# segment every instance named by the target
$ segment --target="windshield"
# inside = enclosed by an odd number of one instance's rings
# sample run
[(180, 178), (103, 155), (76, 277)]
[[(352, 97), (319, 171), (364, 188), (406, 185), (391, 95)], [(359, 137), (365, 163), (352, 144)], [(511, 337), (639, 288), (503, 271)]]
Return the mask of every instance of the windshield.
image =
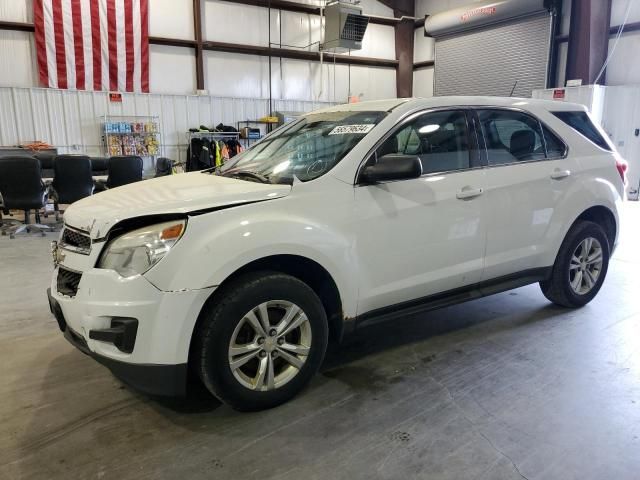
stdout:
[(228, 161), (220, 170), (220, 175), (237, 177), (246, 180), (273, 183), (292, 183), (294, 176), (304, 182), (320, 177), (331, 169), (386, 116), (385, 112), (378, 111), (372, 112), (367, 111), (349, 112), (344, 111), (312, 114), (306, 116), (297, 122), (266, 137), (246, 151)]

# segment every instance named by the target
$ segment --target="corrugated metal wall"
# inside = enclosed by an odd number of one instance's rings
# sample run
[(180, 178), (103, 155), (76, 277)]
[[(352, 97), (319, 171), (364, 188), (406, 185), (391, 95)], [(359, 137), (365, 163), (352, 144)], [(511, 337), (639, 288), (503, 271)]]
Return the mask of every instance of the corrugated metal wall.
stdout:
[(0, 19), (8, 21), (21, 22), (33, 22), (33, 0), (2, 0), (0, 3)]
[[(182, 160), (186, 152), (186, 133), (190, 127), (213, 126), (222, 123), (235, 126), (238, 121), (259, 118), (268, 114), (268, 100), (261, 99), (182, 95), (142, 94), (122, 94), (122, 103), (109, 102), (107, 93), (35, 88), (0, 87), (0, 145), (14, 145), (35, 140), (42, 140), (58, 148), (60, 152), (83, 153), (100, 156), (103, 152), (101, 137), (101, 124), (103, 115), (156, 115), (160, 117), (163, 154), (174, 159)], [(274, 110), (311, 112), (330, 103), (290, 100), (274, 100)]]
[(413, 96), (424, 98), (433, 96), (434, 76), (434, 68), (432, 67), (415, 70), (413, 73)]
[[(204, 40), (262, 46), (269, 46), (269, 13), (267, 8), (249, 5), (233, 4), (218, 0), (207, 0), (204, 4)], [(271, 10), (271, 42), (277, 45), (281, 44), (294, 48), (318, 51), (318, 44), (321, 38), (321, 16), (297, 12)], [(388, 59), (395, 59), (395, 31), (393, 26), (370, 23), (367, 28), (362, 44), (362, 48), (354, 55)], [(368, 2), (362, 6), (364, 13), (371, 13), (375, 4), (382, 6), (379, 2)], [(382, 15), (393, 16), (393, 10), (384, 6)], [(218, 22), (214, 19), (225, 19)]]
[[(370, 68), (359, 66), (335, 65), (327, 63), (321, 68), (318, 62), (274, 58), (272, 68), (273, 98), (313, 101), (345, 101), (349, 95), (361, 95), (363, 100), (396, 97), (396, 77), (394, 68)], [(212, 96), (266, 98), (269, 94), (268, 58), (260, 56), (207, 51), (205, 55), (205, 87)], [(203, 17), (204, 39), (232, 43), (267, 46), (269, 42), (268, 9), (261, 7), (238, 4), (217, 0), (203, 1)], [(194, 50), (190, 48), (150, 45), (150, 91), (159, 94), (189, 95), (195, 93), (196, 87)], [(32, 33), (0, 31), (0, 86), (38, 87), (36, 57)], [(292, 48), (310, 46), (306, 49), (317, 51), (320, 38), (320, 16), (272, 9), (271, 16), (271, 41)], [(150, 7), (149, 29), (152, 36), (188, 39), (194, 39), (192, 0), (152, 0)], [(395, 59), (395, 35), (393, 26), (370, 24), (363, 40), (363, 48), (353, 55), (389, 59)], [(32, 0), (0, 0), (0, 20), (32, 22)], [(365, 13), (392, 17), (394, 11), (375, 0), (363, 0), (361, 4)], [(298, 3), (319, 5), (321, 0), (303, 0)]]
[[(161, 121), (163, 154), (179, 160), (185, 155), (186, 132), (189, 127), (222, 123), (235, 125), (238, 120), (255, 119), (267, 114), (269, 89), (268, 59), (264, 57), (205, 51), (205, 86), (211, 96), (195, 97), (195, 56), (191, 48), (150, 45), (150, 95), (123, 94), (123, 104), (110, 103), (105, 92), (62, 91), (31, 88), (38, 85), (36, 58), (32, 33), (0, 31), (0, 145), (11, 145), (34, 140), (43, 140), (57, 147), (63, 152), (86, 152), (92, 155), (102, 154), (100, 117), (104, 115), (159, 115)], [(360, 96), (362, 100), (396, 97), (396, 69), (338, 65), (287, 59), (272, 59), (272, 85), (275, 110), (309, 111), (332, 102), (343, 103), (350, 94)], [(203, 9), (204, 39), (246, 44), (269, 45), (267, 9), (215, 0), (206, 0)], [(150, 34), (154, 36), (194, 39), (192, 0), (152, 0), (150, 10)], [(320, 16), (274, 10), (271, 17), (271, 41), (286, 44), (301, 46), (320, 40)], [(371, 24), (365, 36), (362, 50), (353, 54), (395, 59), (394, 27)], [(32, 0), (0, 0), (0, 20), (32, 22)], [(376, 0), (361, 0), (365, 13), (392, 17), (393, 11)], [(299, 0), (299, 3), (319, 5), (319, 0)], [(309, 48), (317, 51), (317, 44)]]

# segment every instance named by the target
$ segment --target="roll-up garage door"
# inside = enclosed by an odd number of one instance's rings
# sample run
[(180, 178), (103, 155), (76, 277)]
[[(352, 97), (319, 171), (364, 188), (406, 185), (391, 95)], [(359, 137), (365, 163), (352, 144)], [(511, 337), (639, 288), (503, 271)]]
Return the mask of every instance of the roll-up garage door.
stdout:
[(547, 11), (538, 14), (435, 38), (435, 95), (476, 95), (509, 96), (514, 86), (513, 96), (530, 97), (533, 89), (546, 88), (550, 48), (552, 17)]

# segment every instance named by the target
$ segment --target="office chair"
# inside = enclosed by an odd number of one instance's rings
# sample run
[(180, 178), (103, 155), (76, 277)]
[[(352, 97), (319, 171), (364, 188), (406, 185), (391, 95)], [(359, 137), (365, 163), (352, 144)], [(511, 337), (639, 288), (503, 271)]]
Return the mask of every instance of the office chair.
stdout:
[(108, 175), (108, 167), (109, 159), (106, 157), (90, 157), (92, 172), (92, 176), (104, 176)]
[(54, 177), (51, 187), (50, 193), (54, 203), (55, 215), (56, 221), (59, 221), (59, 204), (70, 204), (93, 194), (94, 188), (94, 184), (92, 176), (92, 166), (89, 157), (85, 155), (59, 155), (55, 157), (54, 168)]
[(140, 181), (142, 180), (143, 162), (142, 158), (137, 156), (114, 156), (109, 159), (108, 170), (108, 177), (106, 181), (96, 181), (96, 187), (101, 190), (104, 190)]
[(13, 226), (21, 224), (17, 219), (6, 218), (10, 216), (13, 217), (13, 215), (8, 208), (5, 207), (1, 192), (0, 193), (0, 230), (6, 229)]
[[(1, 210), (5, 212), (10, 209), (23, 210), (25, 214), (24, 224), (8, 226), (2, 225), (1, 230), (2, 235), (10, 234), (10, 238), (14, 238), (17, 233), (36, 231), (44, 236), (46, 231), (50, 231), (51, 227), (40, 224), (40, 216), (39, 211), (46, 204), (47, 189), (42, 181), (40, 163), (35, 157), (9, 156), (0, 159), (0, 193), (2, 200)], [(30, 209), (35, 209), (35, 224), (30, 224)]]
[(155, 169), (156, 172), (154, 177), (160, 177), (170, 175), (172, 174), (173, 165), (173, 161), (169, 159), (164, 157), (157, 158)]
[(44, 152), (34, 153), (33, 157), (39, 160), (41, 168), (41, 174), (42, 178), (54, 178), (54, 162), (56, 154)]

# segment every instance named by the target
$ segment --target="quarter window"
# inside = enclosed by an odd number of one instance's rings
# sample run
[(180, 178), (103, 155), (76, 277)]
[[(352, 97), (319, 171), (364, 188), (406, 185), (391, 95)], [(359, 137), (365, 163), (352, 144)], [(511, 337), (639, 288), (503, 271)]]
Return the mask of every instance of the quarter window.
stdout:
[(419, 116), (401, 128), (381, 145), (376, 152), (377, 157), (389, 154), (417, 155), (420, 159), (424, 174), (466, 169), (470, 167), (469, 138), (465, 113), (461, 111), (429, 112)]
[(555, 116), (574, 129), (591, 141), (603, 149), (609, 151), (613, 151), (609, 143), (598, 130), (599, 129), (595, 126), (586, 112), (578, 111), (559, 111), (557, 112), (552, 112)]

